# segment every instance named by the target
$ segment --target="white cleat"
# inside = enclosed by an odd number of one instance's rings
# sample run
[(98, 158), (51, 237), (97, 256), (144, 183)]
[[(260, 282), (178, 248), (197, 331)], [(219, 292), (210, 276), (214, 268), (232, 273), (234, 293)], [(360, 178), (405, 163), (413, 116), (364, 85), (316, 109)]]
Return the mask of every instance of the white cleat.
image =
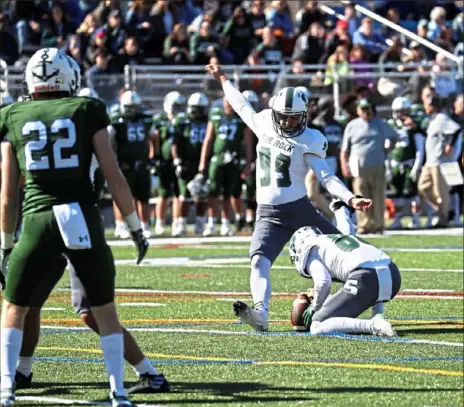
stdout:
[(2, 389), (0, 392), (0, 406), (3, 407), (11, 407), (15, 405), (15, 398), (14, 389)]
[(127, 238), (128, 240), (131, 236), (130, 232), (126, 224), (125, 223), (121, 225), (118, 225), (115, 230), (115, 237), (126, 240)]
[(156, 236), (160, 236), (164, 234), (165, 232), (165, 227), (162, 225), (157, 223), (155, 227), (155, 234)]
[(145, 239), (147, 239), (151, 238), (152, 234), (151, 230), (149, 229), (151, 228), (145, 229), (142, 228), (143, 235)]
[(255, 309), (250, 307), (246, 304), (241, 301), (236, 301), (233, 305), (234, 312), (237, 317), (244, 323), (249, 325), (256, 331), (260, 332), (264, 332), (268, 330), (268, 321), (263, 314), (259, 312)]
[(205, 230), (203, 232), (203, 236), (206, 237), (212, 236), (216, 234), (216, 229), (215, 225), (208, 225), (210, 224), (206, 225)]
[(231, 229), (229, 225), (225, 224), (223, 224), (221, 225), (220, 234), (222, 236), (233, 236), (234, 234), (233, 230)]
[(394, 337), (398, 335), (392, 326), (391, 323), (384, 319), (382, 314), (378, 314), (378, 315), (373, 318), (372, 317), (373, 325), (373, 331), (374, 329), (373, 335), (377, 336), (386, 337)]

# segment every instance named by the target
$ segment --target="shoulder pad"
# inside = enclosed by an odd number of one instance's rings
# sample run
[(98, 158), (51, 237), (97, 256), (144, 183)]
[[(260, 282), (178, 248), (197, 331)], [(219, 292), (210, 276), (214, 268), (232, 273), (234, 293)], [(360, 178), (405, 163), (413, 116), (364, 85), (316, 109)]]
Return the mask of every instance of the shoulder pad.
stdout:
[(327, 138), (318, 130), (314, 129), (306, 128), (302, 135), (303, 137), (301, 141), (305, 148), (305, 152), (316, 155), (322, 158), (325, 158), (327, 153), (328, 143)]

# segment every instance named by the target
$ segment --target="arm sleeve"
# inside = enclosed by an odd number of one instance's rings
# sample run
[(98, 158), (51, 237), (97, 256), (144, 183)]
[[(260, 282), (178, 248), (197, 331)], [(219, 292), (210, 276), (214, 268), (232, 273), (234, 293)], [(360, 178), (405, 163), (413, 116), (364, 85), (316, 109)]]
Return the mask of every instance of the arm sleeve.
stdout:
[(349, 201), (355, 196), (343, 183), (336, 175), (332, 173), (325, 160), (312, 154), (305, 154), (305, 161), (308, 167), (312, 169), (317, 178), (325, 189), (333, 196), (343, 200), (345, 203), (349, 204)]
[(308, 264), (309, 272), (313, 280), (314, 284), (314, 290), (313, 309), (316, 311), (320, 309), (329, 295), (332, 281), (330, 274), (318, 255), (317, 251), (313, 251), (310, 256), (308, 260)]
[(246, 124), (255, 134), (259, 138), (258, 128), (257, 121), (257, 114), (245, 98), (232, 84), (229, 80), (223, 83), (223, 89), (226, 97), (229, 102), (232, 106), (234, 110), (241, 118)]
[(416, 147), (416, 155), (415, 159), (414, 166), (418, 168), (421, 168), (424, 160), (425, 154), (425, 138), (421, 133), (417, 133), (414, 135), (414, 139)]

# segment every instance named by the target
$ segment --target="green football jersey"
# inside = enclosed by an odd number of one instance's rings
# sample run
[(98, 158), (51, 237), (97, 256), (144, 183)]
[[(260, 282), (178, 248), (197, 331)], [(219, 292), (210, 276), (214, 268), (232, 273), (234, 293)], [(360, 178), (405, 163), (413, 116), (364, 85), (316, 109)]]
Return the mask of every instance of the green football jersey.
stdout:
[(174, 121), (174, 136), (176, 145), (177, 145), (179, 157), (185, 161), (195, 162), (199, 162), (203, 143), (206, 133), (207, 121), (198, 121), (194, 120), (187, 114), (181, 114), (176, 117)]
[(227, 115), (221, 110), (216, 108), (211, 110), (209, 117), (209, 119), (213, 124), (215, 132), (215, 138), (213, 148), (213, 155), (218, 156), (226, 152), (235, 153), (238, 158), (240, 156), (243, 137), (246, 126), (245, 124), (237, 114)]
[(83, 204), (95, 202), (95, 193), (90, 174), (90, 166), (93, 153), (93, 135), (102, 129), (106, 128), (109, 123), (105, 104), (98, 100), (85, 97), (70, 97), (59, 99), (13, 103), (0, 111), (0, 139), (9, 141), (14, 149), (20, 168), (25, 177), (25, 197), (23, 203), (23, 214), (35, 213), (51, 209), (53, 205), (74, 202)]
[(112, 123), (115, 133), (114, 137), (117, 144), (117, 155), (119, 163), (131, 166), (137, 163), (148, 163), (149, 155), (149, 137), (152, 124), (152, 118), (148, 115), (141, 113), (130, 117), (120, 116), (114, 121)]
[(159, 133), (160, 139), (161, 158), (166, 161), (172, 161), (171, 149), (173, 138), (173, 127), (171, 122), (165, 112), (161, 112), (153, 116), (153, 126), (155, 130)]
[(417, 149), (414, 136), (422, 131), (418, 128), (408, 128), (404, 126), (396, 129), (398, 136), (398, 140), (395, 145), (391, 153), (391, 158), (396, 161), (401, 163), (402, 162), (413, 160), (415, 159)]

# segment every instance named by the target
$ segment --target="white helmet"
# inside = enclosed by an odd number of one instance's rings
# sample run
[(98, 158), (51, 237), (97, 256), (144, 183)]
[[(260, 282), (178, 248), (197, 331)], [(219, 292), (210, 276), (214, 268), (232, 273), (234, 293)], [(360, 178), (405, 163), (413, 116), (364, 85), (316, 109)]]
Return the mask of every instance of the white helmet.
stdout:
[(80, 90), (77, 96), (82, 97), (90, 97), (92, 98), (99, 99), (99, 95), (98, 94), (95, 90), (91, 88), (85, 87)]
[(36, 93), (57, 92), (57, 91), (68, 92), (74, 96), (80, 85), (80, 69), (77, 63), (72, 59), (56, 48), (43, 48), (36, 52), (29, 60), (26, 67), (25, 77), (28, 93), (32, 95)]
[[(304, 92), (297, 90), (293, 87), (288, 87), (280, 90), (270, 101), (270, 107), (272, 110), (272, 117), (275, 131), (281, 136), (286, 138), (290, 138), (298, 136), (306, 129), (307, 119), (308, 100)], [(289, 125), (288, 121), (291, 116), (297, 119), (294, 125)], [(282, 125), (280, 121), (284, 122)]]
[[(289, 252), (290, 258), (292, 263), (296, 265), (298, 271), (305, 277), (309, 277), (309, 275), (305, 272), (304, 268), (305, 259), (301, 257), (310, 252), (310, 250), (316, 243), (314, 238), (319, 235), (322, 235), (322, 233), (319, 229), (315, 227), (308, 227), (303, 227), (297, 230), (292, 236), (289, 243)], [(304, 267), (300, 267), (301, 264)]]
[(176, 91), (172, 91), (165, 95), (163, 103), (163, 110), (169, 115), (174, 115), (178, 113), (183, 112), (185, 108), (186, 100), (184, 96)]
[(308, 104), (311, 97), (312, 97), (312, 93), (311, 92), (307, 87), (303, 86), (297, 86), (299, 87), (295, 87), (295, 91), (296, 90), (303, 92), (305, 94), (307, 101)]
[(8, 92), (3, 92), (5, 93), (0, 92), (0, 106), (5, 106), (14, 103), (14, 99), (13, 98)]
[(207, 116), (207, 110), (209, 105), (209, 101), (206, 95), (200, 92), (196, 92), (191, 95), (188, 100), (187, 104), (188, 108), (187, 109), (187, 113), (194, 119), (199, 120)]
[(242, 92), (242, 94), (252, 107), (256, 108), (256, 107), (259, 103), (259, 99), (257, 95), (254, 91), (250, 90), (246, 90)]
[(393, 100), (392, 106), (392, 114), (393, 118), (398, 119), (400, 118), (401, 114), (407, 113), (411, 110), (412, 105), (408, 98), (404, 97), (398, 97)]
[(140, 111), (142, 102), (140, 95), (134, 91), (126, 91), (121, 95), (120, 102), (121, 115), (132, 115)]

